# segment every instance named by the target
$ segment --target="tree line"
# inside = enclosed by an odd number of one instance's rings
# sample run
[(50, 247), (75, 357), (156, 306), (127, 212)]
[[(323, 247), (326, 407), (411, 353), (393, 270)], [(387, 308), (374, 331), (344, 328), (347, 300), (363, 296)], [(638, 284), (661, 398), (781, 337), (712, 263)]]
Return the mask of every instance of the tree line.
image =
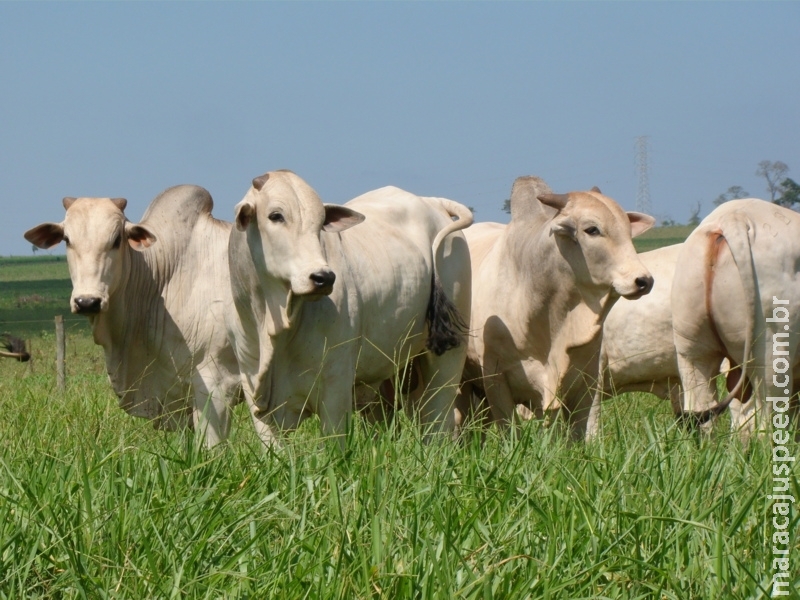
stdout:
[[(800, 204), (800, 184), (785, 175), (790, 171), (788, 165), (781, 161), (762, 160), (759, 164), (755, 174), (765, 179), (770, 202), (792, 209), (796, 204)], [(736, 185), (728, 188), (726, 192), (718, 196), (712, 203), (717, 206), (734, 199), (750, 197), (749, 193), (740, 186)]]

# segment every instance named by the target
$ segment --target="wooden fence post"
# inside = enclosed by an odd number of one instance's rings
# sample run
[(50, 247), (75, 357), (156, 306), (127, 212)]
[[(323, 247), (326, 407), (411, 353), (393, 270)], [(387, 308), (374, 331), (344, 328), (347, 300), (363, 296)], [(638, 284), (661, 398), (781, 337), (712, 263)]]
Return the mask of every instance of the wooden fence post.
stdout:
[(64, 391), (66, 386), (65, 361), (66, 346), (65, 337), (63, 317), (60, 315), (55, 316), (56, 338), (56, 362), (57, 386), (60, 391)]

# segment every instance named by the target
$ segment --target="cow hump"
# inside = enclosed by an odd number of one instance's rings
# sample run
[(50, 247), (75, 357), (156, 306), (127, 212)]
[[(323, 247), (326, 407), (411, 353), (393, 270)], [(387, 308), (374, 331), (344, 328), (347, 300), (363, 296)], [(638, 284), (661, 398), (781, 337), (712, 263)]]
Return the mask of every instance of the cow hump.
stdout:
[(538, 196), (546, 194), (553, 194), (550, 186), (541, 178), (537, 176), (523, 176), (517, 178), (512, 187), (510, 202), (512, 221), (527, 219), (532, 217), (551, 216), (556, 212), (545, 206), (538, 200)]

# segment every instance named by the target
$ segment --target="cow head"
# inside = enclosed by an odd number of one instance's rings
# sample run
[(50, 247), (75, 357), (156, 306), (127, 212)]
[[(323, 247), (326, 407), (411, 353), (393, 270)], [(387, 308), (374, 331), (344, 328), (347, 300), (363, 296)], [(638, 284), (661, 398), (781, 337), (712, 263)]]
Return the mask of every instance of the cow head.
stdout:
[(235, 223), (238, 230), (247, 232), (249, 245), (259, 268), (265, 271), (261, 275), (280, 282), (295, 296), (320, 297), (331, 293), (336, 276), (329, 267), (323, 254), (320, 238), (320, 231), (341, 232), (363, 221), (365, 216), (343, 206), (323, 204), (314, 190), (302, 179), (290, 171), (275, 171), (255, 178), (245, 197), (235, 208)]
[(558, 238), (560, 248), (572, 267), (580, 284), (600, 288), (611, 288), (614, 294), (633, 300), (646, 294), (652, 289), (653, 278), (639, 259), (632, 243), (632, 238), (648, 230), (654, 223), (653, 217), (635, 212), (626, 212), (612, 199), (603, 195), (597, 187), (588, 192), (573, 192), (566, 194), (544, 194), (537, 197), (542, 203), (558, 210), (551, 222), (551, 233)]
[(45, 223), (31, 229), (24, 234), (25, 239), (40, 248), (47, 249), (63, 241), (66, 245), (68, 265), (73, 287), (70, 303), (71, 312), (91, 315), (107, 310), (110, 297), (119, 285), (126, 265), (128, 246), (138, 252), (156, 242), (156, 236), (144, 226), (130, 223), (122, 212), (128, 202), (122, 198), (77, 198), (67, 197), (62, 201), (67, 215), (62, 223)]

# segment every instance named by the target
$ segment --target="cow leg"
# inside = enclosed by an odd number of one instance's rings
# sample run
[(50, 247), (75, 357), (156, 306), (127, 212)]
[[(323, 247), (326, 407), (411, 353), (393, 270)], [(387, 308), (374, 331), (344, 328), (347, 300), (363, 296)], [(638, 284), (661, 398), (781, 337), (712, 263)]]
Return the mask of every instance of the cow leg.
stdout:
[(516, 415), (516, 406), (508, 383), (504, 374), (500, 372), (488, 372), (484, 371), (484, 387), (489, 408), (489, 415), (491, 422), (496, 424), (502, 429), (513, 423)]
[(598, 385), (594, 391), (592, 398), (592, 403), (589, 411), (584, 438), (584, 442), (589, 442), (597, 437), (600, 431), (600, 416), (602, 396), (603, 396), (602, 386)]
[(590, 388), (592, 395), (592, 401), (587, 418), (584, 436), (584, 441), (588, 442), (594, 439), (599, 435), (600, 429), (600, 421), (601, 403), (605, 395), (606, 382), (609, 378), (608, 365), (608, 358), (605, 352), (601, 350), (601, 357), (598, 370), (598, 378), (594, 386)]
[(682, 391), (683, 392), (680, 381), (671, 378), (667, 384), (667, 396), (670, 402), (674, 417), (680, 417), (684, 400)]
[(462, 382), (458, 389), (454, 403), (454, 416), (455, 432), (458, 436), (473, 416), (472, 411), (472, 403), (473, 387), (471, 383), (467, 382)]
[(719, 353), (711, 353), (703, 355), (690, 355), (679, 351), (677, 355), (678, 368), (680, 375), (683, 392), (683, 400), (682, 413), (694, 413), (701, 412), (713, 406), (717, 402), (716, 379), (722, 357)]
[(224, 405), (224, 400), (217, 399), (211, 394), (196, 392), (194, 400), (193, 416), (195, 432), (204, 436), (206, 448), (212, 448), (222, 442), (226, 441), (229, 435), (230, 421), (229, 408)]
[(588, 434), (590, 422), (594, 419), (595, 421), (594, 427), (596, 428), (596, 422), (598, 418), (599, 403), (595, 404), (595, 395), (587, 388), (582, 391), (578, 390), (570, 390), (578, 393), (577, 400), (572, 400), (573, 396), (565, 398), (571, 408), (569, 414), (569, 422), (570, 436), (573, 441), (580, 441), (585, 440), (590, 437)]
[(269, 414), (258, 405), (257, 399), (260, 395), (256, 387), (257, 378), (252, 378), (243, 373), (242, 378), (242, 387), (246, 405), (247, 405), (256, 434), (262, 443), (269, 448), (280, 448), (281, 444), (279, 438), (276, 434), (270, 422), (272, 419), (273, 415)]
[(423, 398), (419, 408), (419, 414), (420, 422), (428, 437), (434, 433), (454, 433), (456, 428), (455, 409), (455, 404), (466, 355), (466, 346), (463, 344), (456, 348), (449, 350), (439, 357), (429, 351), (418, 357), (424, 391)]
[(269, 416), (263, 414), (263, 412), (258, 406), (254, 400), (253, 393), (248, 393), (245, 389), (245, 399), (256, 434), (262, 443), (269, 448), (281, 448), (280, 438), (275, 434), (273, 427), (268, 421)]
[[(342, 360), (338, 365), (334, 363), (326, 366), (327, 375), (322, 378), (322, 388), (319, 392), (319, 401), (317, 407), (323, 436), (327, 438), (334, 438), (343, 452), (345, 447), (347, 428), (352, 417), (354, 404), (354, 388), (353, 383), (355, 375), (352, 367), (346, 368), (341, 365)], [(354, 365), (356, 361), (352, 360), (349, 364)]]
[(228, 374), (227, 376), (212, 366), (207, 365), (203, 368), (199, 368), (193, 380), (194, 394), (193, 421), (196, 434), (204, 436), (206, 447), (210, 448), (228, 439), (230, 427), (230, 412), (234, 393), (239, 378)]

